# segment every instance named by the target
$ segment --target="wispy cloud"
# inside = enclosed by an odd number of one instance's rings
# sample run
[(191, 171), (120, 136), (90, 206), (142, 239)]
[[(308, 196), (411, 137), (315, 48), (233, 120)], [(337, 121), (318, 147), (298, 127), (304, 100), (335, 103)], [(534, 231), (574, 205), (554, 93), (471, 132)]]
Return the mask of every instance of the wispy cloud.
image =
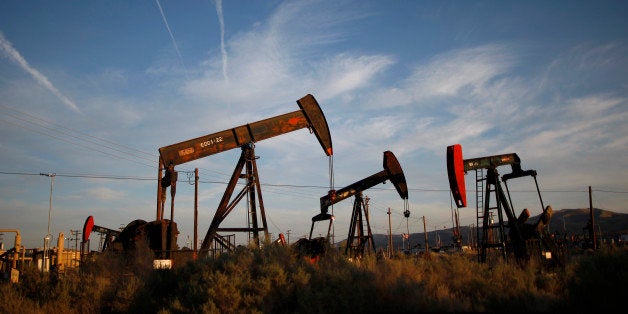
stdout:
[(381, 141), (403, 153), (409, 153), (421, 150), (428, 150), (440, 155), (444, 147), (456, 143), (480, 139), (484, 133), (509, 123), (516, 117), (513, 113), (524, 107), (527, 102), (522, 84), (518, 78), (511, 75), (510, 71), (518, 62), (516, 54), (505, 45), (494, 44), (442, 52), (426, 62), (417, 64), (412, 72), (406, 78), (402, 77), (388, 86), (379, 84), (376, 76), (368, 83), (376, 87), (364, 91), (353, 103), (357, 102), (361, 104), (362, 109), (359, 113), (364, 117), (385, 115), (390, 117), (390, 122), (399, 126), (394, 134), (384, 138), (382, 133), (373, 134), (372, 140)]
[(463, 97), (483, 98), (492, 90), (499, 81), (500, 76), (506, 73), (512, 68), (516, 61), (515, 57), (505, 45), (490, 44), (487, 45), (449, 51), (437, 55), (427, 62), (418, 64), (410, 76), (395, 83), (396, 85), (377, 91), (378, 97), (372, 99), (373, 106), (383, 106), (390, 107), (411, 105), (419, 103), (434, 103), (428, 100), (438, 97), (439, 101), (446, 97)]
[[(279, 6), (272, 16), (246, 32), (241, 32), (221, 41), (221, 55), (212, 57), (204, 63), (204, 73), (200, 78), (187, 83), (183, 90), (184, 94), (196, 100), (220, 104), (223, 111), (227, 103), (233, 108), (232, 112), (267, 112), (270, 106), (275, 107), (279, 103), (285, 103), (287, 99), (297, 99), (309, 92), (330, 97), (334, 97), (344, 92), (365, 87), (372, 78), (393, 62), (388, 56), (378, 55), (365, 56), (348, 53), (336, 54), (325, 51), (324, 46), (341, 40), (347, 31), (339, 27), (364, 15), (358, 14), (344, 15), (334, 9), (334, 5), (321, 5), (317, 2), (307, 1), (303, 2), (288, 2)], [(216, 7), (220, 19), (222, 10), (221, 1), (216, 1)], [(224, 36), (224, 20), (221, 19), (221, 36)], [(226, 47), (230, 48), (227, 56)]]
[(228, 83), (228, 57), (225, 46), (225, 39), (224, 41), (225, 33), (225, 28), (223, 11), (222, 4), (222, 0), (215, 0), (216, 6), (217, 15), (219, 20), (220, 28), (220, 47), (222, 59), (222, 71), (224, 80)]
[(628, 99), (610, 96), (602, 93), (601, 95), (588, 95), (581, 98), (575, 98), (565, 101), (563, 105), (558, 104), (544, 109), (539, 109), (539, 116), (548, 116), (553, 118), (540, 120), (546, 128), (541, 129), (532, 127), (523, 131), (530, 134), (522, 144), (537, 158), (546, 158), (551, 157), (568, 158), (585, 155), (595, 156), (597, 152), (605, 151), (607, 156), (611, 152), (618, 154), (626, 150), (626, 146), (617, 144), (626, 141), (627, 137), (622, 135), (628, 134), (628, 128), (625, 124), (628, 112), (619, 108), (628, 104)]
[(24, 58), (13, 46), (11, 42), (7, 40), (2, 32), (0, 32), (0, 47), (6, 57), (18, 65), (27, 72), (41, 85), (50, 91), (66, 105), (75, 112), (80, 113), (78, 106), (70, 99), (58, 90), (50, 81), (47, 77), (29, 64)]
[(318, 71), (322, 87), (320, 89), (323, 94), (330, 98), (349, 92), (364, 88), (374, 83), (377, 74), (381, 73), (394, 63), (393, 57), (382, 55), (376, 55), (354, 56), (346, 54), (341, 54), (333, 57), (331, 59), (322, 61)]
[(478, 93), (493, 79), (500, 74), (504, 73), (512, 63), (500, 46), (489, 45), (467, 49), (452, 51), (438, 56), (426, 66), (419, 67), (409, 81), (417, 86), (422, 88), (416, 91), (416, 96), (449, 96), (456, 95), (464, 91), (465, 88), (469, 88), (468, 93)]
[(157, 5), (163, 21), (165, 25), (172, 42), (176, 52), (179, 60), (184, 70), (184, 72), (187, 78), (187, 70), (178, 46), (175, 39), (172, 31), (169, 25), (159, 0), (155, 0)]
[(127, 196), (122, 192), (118, 190), (114, 190), (109, 188), (103, 187), (98, 187), (100, 188), (95, 188), (88, 190), (85, 194), (92, 198), (109, 201), (118, 200), (122, 199)]

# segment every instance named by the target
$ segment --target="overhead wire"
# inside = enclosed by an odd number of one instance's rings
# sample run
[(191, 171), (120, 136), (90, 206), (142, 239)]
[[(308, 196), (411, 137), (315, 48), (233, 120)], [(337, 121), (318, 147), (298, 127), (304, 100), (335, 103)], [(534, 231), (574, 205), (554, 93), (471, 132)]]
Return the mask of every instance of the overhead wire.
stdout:
[[(133, 162), (148, 167), (154, 168), (158, 161), (158, 154), (151, 153), (103, 138), (99, 137), (71, 128), (62, 125), (40, 117), (19, 110), (3, 104), (0, 105), (5, 110), (4, 114), (12, 118), (42, 129), (40, 130), (17, 122), (4, 119), (0, 119), (8, 123), (36, 133), (42, 135), (56, 139), (71, 145), (82, 147), (108, 156)], [(229, 175), (212, 169), (198, 168), (206, 172), (210, 173), (210, 175), (219, 174), (221, 178)], [(85, 144), (86, 143), (95, 145), (98, 147), (104, 147), (121, 154), (111, 153)], [(142, 163), (122, 155), (126, 155), (143, 160), (149, 161), (151, 164)], [(14, 112), (12, 113), (6, 111), (6, 110)], [(18, 116), (22, 115), (28, 118)], [(186, 172), (191, 170), (182, 170)], [(55, 132), (62, 135), (54, 134)], [(70, 139), (64, 137), (70, 137)]]
[(404, 221), (402, 220), (400, 220), (400, 221), (396, 228), (393, 229), (394, 232), (398, 231), (402, 226), (402, 225)]
[[(91, 174), (70, 174), (72, 173), (61, 174), (57, 173), (57, 176), (61, 176), (81, 178), (102, 179), (133, 180), (157, 180), (156, 178), (129, 176), (113, 175)], [(292, 189), (294, 188), (311, 189), (319, 189), (324, 190), (328, 187), (322, 186), (308, 185), (286, 184), (260, 183), (262, 186), (269, 187)], [(40, 175), (40, 173), (30, 172), (8, 171), (0, 171), (0, 174), (19, 175)], [(597, 189), (592, 189), (592, 192), (607, 193), (613, 193), (628, 194), (628, 191), (620, 191)], [(225, 181), (199, 180), (199, 183), (212, 184), (229, 184)], [(384, 212), (387, 211), (388, 206), (380, 205), (371, 198), (369, 202), (377, 204), (377, 209)], [(565, 190), (564, 193), (575, 192), (587, 193), (589, 191)], [(320, 198), (319, 193), (314, 196), (310, 196), (313, 198)], [(396, 215), (403, 216), (403, 213), (393, 212)], [(180, 179), (179, 182), (184, 182), (189, 181), (186, 179)], [(523, 191), (515, 190), (510, 192), (527, 192)], [(299, 194), (307, 196), (308, 194)], [(540, 191), (545, 192), (545, 189)]]
[[(77, 130), (62, 125), (25, 112), (16, 109), (3, 104), (0, 104), (5, 109), (25, 116), (34, 120), (29, 120), (10, 113), (5, 112), (8, 116), (26, 123), (42, 128), (47, 131), (40, 130), (12, 121), (0, 118), (3, 121), (39, 134), (53, 138), (69, 144), (79, 146), (108, 156), (133, 162), (152, 168), (157, 163), (158, 155), (135, 148)], [(280, 188), (317, 188), (324, 189), (327, 187), (314, 185), (277, 184), (267, 183), (261, 183), (262, 186), (268, 186)], [(92, 147), (77, 141), (81, 141), (110, 149), (119, 153), (150, 162), (151, 164), (142, 163), (132, 159)], [(449, 188), (408, 188), (409, 191), (426, 192), (445, 192), (450, 193)], [(588, 192), (584, 190), (563, 190), (543, 189), (542, 192), (547, 193), (575, 193)], [(333, 160), (330, 156), (330, 166), (329, 170), (330, 180), (330, 189), (334, 188)], [(228, 174), (210, 169), (202, 168), (198, 168), (213, 175), (228, 176)], [(628, 191), (604, 190), (596, 189), (593, 191), (608, 193), (626, 194)], [(396, 191), (391, 188), (383, 188), (373, 187), (369, 190), (380, 191)], [(536, 190), (514, 190), (511, 192), (524, 193), (536, 193)], [(69, 140), (60, 136), (50, 133), (57, 132), (63, 135), (71, 137), (76, 140)], [(221, 181), (208, 181), (204, 180), (203, 183), (225, 183)], [(186, 173), (192, 170), (178, 170)], [(107, 145), (98, 142), (98, 141), (107, 143)], [(474, 192), (473, 188), (467, 191)], [(86, 137), (93, 140), (86, 139), (81, 137)], [(75, 135), (71, 133), (79, 134), (80, 136)]]
[[(19, 127), (72, 145), (82, 147), (112, 157), (125, 160), (145, 166), (153, 168), (158, 156), (147, 152), (67, 127), (5, 105), (0, 104), (5, 110), (4, 114), (23, 123), (0, 118), (0, 120)], [(294, 188), (307, 189), (320, 189), (324, 192), (325, 186), (308, 185), (261, 183), (266, 192), (317, 199), (324, 193), (315, 194), (304, 192), (296, 192)], [(83, 174), (56, 174), (61, 177), (89, 178), (94, 179), (135, 180), (156, 180), (156, 178), (126, 176)], [(445, 192), (450, 193), (449, 189), (441, 188), (409, 188), (408, 191), (425, 192)], [(585, 190), (548, 190), (541, 190), (545, 193), (587, 193)], [(385, 212), (388, 206), (383, 206), (375, 202), (371, 202), (371, 211)], [(333, 161), (330, 157), (330, 166), (329, 170), (330, 180), (330, 189), (334, 189)], [(200, 168), (210, 176), (227, 176), (227, 174), (209, 169)], [(628, 191), (604, 190), (600, 189), (592, 191), (604, 193), (626, 194)], [(198, 183), (227, 184), (225, 181), (209, 180), (203, 180)], [(8, 172), (4, 171), (0, 174), (40, 175), (38, 173), (28, 173)], [(374, 187), (370, 190), (379, 191), (394, 191), (394, 189)], [(538, 192), (533, 190), (516, 190), (511, 192), (532, 193)], [(107, 151), (87, 145), (91, 144), (111, 150)], [(135, 159), (148, 161), (152, 164), (141, 162)], [(419, 218), (411, 217), (412, 220), (419, 221)], [(191, 171), (181, 170), (179, 172), (187, 173)], [(402, 213), (394, 212), (398, 216), (402, 216)], [(467, 191), (474, 192), (471, 189)], [(56, 132), (61, 135), (54, 134)]]
[[(156, 157), (154, 154), (128, 146), (122, 144), (116, 143), (112, 141), (83, 132), (65, 126), (36, 116), (16, 109), (2, 104), (0, 104), (4, 108), (18, 113), (26, 116), (30, 118), (68, 131), (77, 133), (84, 136), (100, 141), (121, 147), (125, 149), (137, 152), (154, 158)], [(21, 120), (23, 118), (17, 118)]]
[[(81, 178), (97, 179), (118, 180), (153, 181), (157, 178), (132, 176), (101, 174), (86, 174), (64, 173), (55, 173), (58, 177)], [(318, 189), (325, 190), (324, 186), (307, 185), (279, 184), (265, 183), (266, 188), (265, 191), (272, 193), (278, 193), (287, 194), (295, 188), (312, 189)], [(432, 221), (426, 217), (426, 225), (430, 227), (434, 231), (442, 230), (438, 226), (445, 226), (451, 221), (447, 220)], [(0, 174), (13, 175), (37, 176), (41, 173), (30, 172), (9, 171), (0, 171)], [(371, 217), (374, 210), (384, 212), (383, 206), (369, 198), (369, 210)], [(606, 190), (602, 189), (598, 190), (593, 189), (591, 191), (603, 193), (628, 193), (627, 191)], [(203, 180), (198, 183), (225, 184), (226, 186), (227, 182), (221, 181), (213, 181)], [(399, 219), (398, 225), (393, 229), (394, 233), (398, 233), (404, 221), (403, 219)], [(313, 198), (318, 198), (320, 194), (314, 195), (306, 193), (297, 193), (297, 195)], [(371, 226), (373, 230), (380, 230), (388, 229), (371, 222)], [(280, 189), (286, 188), (288, 192), (284, 191), (269, 191), (268, 187), (276, 187)], [(278, 231), (283, 231), (270, 217), (267, 217), (271, 223)], [(345, 226), (339, 226), (336, 232), (342, 233), (348, 230)], [(409, 219), (415, 222), (421, 222), (422, 217), (411, 217)], [(393, 211), (396, 216), (403, 217), (403, 214), (397, 211)], [(182, 181), (190, 181), (185, 179), (179, 179)], [(461, 216), (461, 221), (465, 218)], [(589, 191), (580, 191), (584, 193)], [(578, 192), (576, 191), (567, 191), (570, 192)]]
[[(102, 179), (125, 180), (148, 181), (155, 181), (158, 179), (154, 178), (143, 177), (127, 176), (105, 175), (89, 174), (83, 174), (61, 173), (55, 173), (56, 178), (57, 177), (84, 178), (95, 179)], [(42, 174), (40, 173), (22, 172), (18, 172), (0, 171), (0, 174), (15, 175), (38, 176)]]
[(126, 157), (117, 155), (95, 148), (89, 146), (84, 144), (70, 141), (58, 136), (37, 130), (21, 124), (10, 121), (0, 118), (0, 120), (10, 124), (18, 126), (36, 133), (56, 139), (69, 144), (79, 146), (90, 150), (95, 151), (108, 156), (129, 161), (135, 163), (145, 166), (154, 167), (153, 165), (149, 165)]

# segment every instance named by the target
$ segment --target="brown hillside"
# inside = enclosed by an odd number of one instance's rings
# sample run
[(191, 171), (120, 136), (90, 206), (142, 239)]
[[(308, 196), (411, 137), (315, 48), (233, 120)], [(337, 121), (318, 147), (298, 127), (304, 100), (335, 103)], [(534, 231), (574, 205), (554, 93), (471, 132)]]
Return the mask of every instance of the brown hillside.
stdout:
[[(580, 209), (564, 209), (554, 212), (550, 226), (550, 231), (565, 232), (568, 234), (581, 234), (589, 221), (590, 211), (588, 208), (582, 208)], [(622, 234), (628, 234), (628, 214), (618, 213), (601, 209), (594, 208), (594, 221), (596, 225), (596, 232), (600, 232), (604, 236)], [(536, 216), (533, 221), (539, 220)]]
[[(583, 235), (589, 219), (589, 208), (581, 208), (579, 209), (568, 209), (554, 210), (550, 225), (550, 232), (557, 232), (561, 235), (565, 233), (569, 236), (574, 235)], [(601, 233), (603, 237), (625, 234), (628, 234), (628, 214), (621, 213), (595, 208), (594, 209), (594, 216), (596, 227), (596, 235)], [(451, 243), (453, 234), (451, 228), (442, 230), (438, 230), (438, 237), (437, 237), (434, 231), (428, 232), (429, 246), (437, 246), (436, 239), (441, 238), (441, 245), (446, 246)], [(388, 239), (388, 235), (382, 234), (375, 234), (373, 237), (377, 248), (383, 248), (387, 247)], [(423, 233), (412, 233), (410, 237), (410, 242), (412, 246), (419, 244), (422, 246), (424, 242), (424, 237)], [(464, 244), (468, 242), (469, 226), (460, 226)], [(401, 235), (393, 235), (393, 243), (395, 248), (402, 247)], [(536, 223), (539, 219), (539, 215), (528, 218), (528, 223)]]

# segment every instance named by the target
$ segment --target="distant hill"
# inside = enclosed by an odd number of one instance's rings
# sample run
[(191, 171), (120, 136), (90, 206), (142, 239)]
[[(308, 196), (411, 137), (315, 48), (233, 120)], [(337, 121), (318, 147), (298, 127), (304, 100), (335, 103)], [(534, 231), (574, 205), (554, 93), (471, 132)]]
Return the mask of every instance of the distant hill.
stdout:
[[(562, 232), (566, 230), (567, 234), (582, 234), (582, 228), (586, 227), (589, 220), (590, 212), (589, 208), (583, 208), (579, 209), (564, 209), (553, 213), (552, 219), (550, 225), (550, 231), (555, 231)], [(628, 234), (628, 214), (618, 213), (610, 211), (594, 208), (594, 218), (596, 226), (596, 232), (601, 232), (602, 236), (614, 234)], [(538, 220), (538, 216), (536, 216), (533, 221)]]
[[(562, 235), (565, 231), (568, 236), (575, 235), (583, 235), (585, 231), (582, 229), (587, 226), (590, 212), (588, 208), (583, 208), (579, 209), (570, 209), (554, 210), (550, 223), (550, 232), (556, 232)], [(604, 237), (611, 235), (628, 234), (628, 214), (618, 213), (602, 209), (594, 208), (594, 216), (596, 227), (596, 234), (600, 234)], [(432, 247), (436, 246), (439, 238), (442, 246), (446, 246), (451, 245), (453, 236), (452, 228), (435, 231), (428, 231), (428, 245)], [(385, 249), (388, 245), (388, 234), (373, 234), (376, 249)], [(409, 241), (412, 246), (418, 244), (423, 247), (425, 240), (424, 233), (411, 233)], [(460, 226), (460, 230), (463, 237), (463, 244), (469, 243), (469, 236), (472, 232), (470, 226)], [(395, 249), (400, 248), (404, 242), (400, 234), (393, 234), (393, 245)], [(539, 219), (540, 215), (529, 217), (528, 223), (536, 223)], [(337, 244), (344, 244), (346, 239)]]

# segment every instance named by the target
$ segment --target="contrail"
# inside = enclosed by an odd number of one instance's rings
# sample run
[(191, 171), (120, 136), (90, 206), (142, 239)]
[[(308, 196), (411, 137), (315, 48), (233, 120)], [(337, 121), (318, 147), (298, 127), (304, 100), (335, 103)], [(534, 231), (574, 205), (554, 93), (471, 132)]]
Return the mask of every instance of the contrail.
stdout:
[(185, 76), (189, 79), (187, 75), (187, 70), (177, 44), (168, 23), (164, 13), (161, 5), (160, 4), (159, 0), (155, 0), (158, 7), (164, 23), (166, 27), (172, 41), (180, 62), (183, 67)]
[[(219, 21), (220, 27), (221, 57), (222, 55), (222, 67), (223, 77), (226, 84), (229, 84), (229, 79), (227, 74), (228, 58), (224, 42), (224, 20), (222, 4), (222, 0), (215, 0), (216, 6), (216, 10)], [(232, 118), (231, 103), (227, 103), (227, 115), (230, 125), (232, 122)]]
[(224, 25), (224, 20), (222, 6), (222, 0), (216, 0), (216, 9), (220, 25), (221, 37), (221, 46), (222, 64), (223, 76), (226, 82), (228, 83), (227, 67), (228, 63), (228, 58), (225, 47), (224, 40), (224, 32), (225, 34)]
[(49, 81), (47, 77), (29, 65), (28, 63), (6, 38), (5, 38), (3, 33), (0, 30), (0, 48), (9, 59), (17, 64), (24, 70), (30, 74), (37, 82), (50, 91), (56, 96), (65, 104), (70, 107), (73, 111), (80, 113), (78, 106), (74, 102), (64, 95)]

